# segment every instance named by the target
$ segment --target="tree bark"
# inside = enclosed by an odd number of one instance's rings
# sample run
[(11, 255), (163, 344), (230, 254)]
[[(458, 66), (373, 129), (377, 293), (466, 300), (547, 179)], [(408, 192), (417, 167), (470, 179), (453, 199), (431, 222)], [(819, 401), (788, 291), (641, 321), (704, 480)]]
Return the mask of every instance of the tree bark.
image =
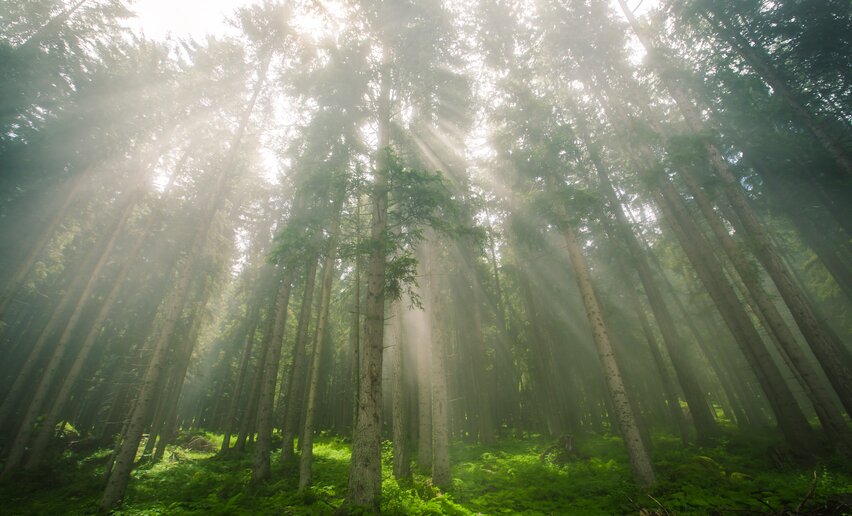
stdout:
[[(245, 340), (236, 379), (234, 392), (228, 410), (224, 424), (225, 428), (220, 453), (227, 453), (230, 449), (230, 442), (241, 403), (244, 386), (247, 380), (247, 374), (249, 363), (256, 338), (256, 332), (258, 324), (258, 316), (262, 295), (261, 298), (254, 301), (253, 305), (248, 314), (249, 329), (246, 333)], [(261, 280), (256, 288), (261, 287), (265, 284), (272, 270), (271, 266), (266, 265), (260, 276)]]
[(813, 405), (824, 430), (834, 445), (846, 448), (852, 447), (852, 436), (849, 429), (833, 399), (808, 359), (802, 351), (792, 332), (760, 283), (760, 278), (724, 226), (720, 217), (713, 208), (709, 200), (691, 171), (683, 170), (681, 174), (695, 201), (754, 302), (756, 309), (762, 316), (766, 327), (772, 334), (783, 356), (788, 358), (792, 369), (796, 373)]
[(393, 318), (393, 335), (391, 344), (392, 352), (392, 410), (393, 474), (396, 479), (407, 478), (411, 475), (408, 453), (408, 445), (406, 436), (407, 406), (405, 399), (405, 385), (403, 371), (405, 358), (404, 347), (407, 346), (404, 328), (404, 319), (400, 301), (395, 301), (392, 306)]
[(604, 192), (616, 221), (616, 227), (631, 256), (631, 262), (636, 269), (661, 333), (677, 377), (693, 419), (699, 441), (705, 442), (718, 433), (718, 428), (696, 374), (683, 351), (685, 341), (679, 333), (666, 303), (659, 289), (648, 264), (646, 254), (631, 230), (621, 204), (616, 195), (607, 170), (594, 147), (590, 145), (589, 149), (593, 164), (597, 170)]
[(427, 272), (429, 278), (430, 308), (431, 415), (432, 441), (431, 447), (432, 453), (432, 484), (445, 489), (452, 483), (449, 453), (449, 401), (447, 385), (447, 367), (448, 323), (443, 308), (446, 301), (438, 265), (438, 250), (439, 242), (433, 233), (427, 244), (429, 246)]
[(389, 159), (390, 99), (390, 72), (386, 62), (382, 69), (378, 111), (378, 150), (372, 196), (373, 214), (370, 233), (371, 247), (368, 264), (368, 279), (363, 342), (359, 370), (357, 418), (353, 444), (347, 496), (344, 505), (348, 510), (378, 510), (381, 490), (381, 472), (382, 360), (384, 330), (386, 254), (384, 242), (387, 228)]

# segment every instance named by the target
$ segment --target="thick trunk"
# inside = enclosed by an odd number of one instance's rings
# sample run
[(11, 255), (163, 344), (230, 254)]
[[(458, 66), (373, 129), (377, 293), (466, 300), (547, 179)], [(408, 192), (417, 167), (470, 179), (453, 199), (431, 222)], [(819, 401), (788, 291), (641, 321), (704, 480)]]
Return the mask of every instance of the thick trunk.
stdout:
[(347, 497), (344, 503), (346, 507), (354, 511), (361, 509), (378, 511), (381, 488), (381, 470), (382, 360), (384, 330), (386, 254), (384, 242), (387, 228), (389, 164), (388, 160), (390, 119), (390, 82), (389, 71), (386, 66), (382, 73), (378, 113), (378, 149), (373, 190), (373, 215), (370, 234), (371, 244), (368, 265), (368, 278), (363, 341), (360, 360), (358, 390), (357, 420), (354, 435)]
[(392, 306), (393, 318), (393, 332), (392, 343), (388, 344), (392, 351), (392, 414), (393, 474), (397, 479), (410, 477), (410, 465), (406, 435), (407, 407), (405, 400), (405, 384), (403, 375), (404, 361), (404, 349), (406, 345), (404, 327), (404, 319), (400, 301), (396, 301)]
[(431, 384), (432, 470), (432, 485), (444, 488), (451, 484), (451, 477), (449, 451), (449, 404), (447, 384), (447, 364), (448, 326), (444, 309), (445, 299), (443, 289), (442, 274), (439, 270), (436, 247), (438, 243), (434, 238), (426, 244), (430, 246), (428, 269), (430, 300), (430, 316)]

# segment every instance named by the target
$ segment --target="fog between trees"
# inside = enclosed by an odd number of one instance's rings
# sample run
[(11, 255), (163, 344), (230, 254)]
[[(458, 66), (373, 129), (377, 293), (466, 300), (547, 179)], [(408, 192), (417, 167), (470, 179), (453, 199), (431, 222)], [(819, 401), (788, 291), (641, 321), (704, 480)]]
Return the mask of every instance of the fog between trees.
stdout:
[(233, 13), (234, 36), (156, 41), (124, 28), (134, 6), (121, 0), (0, 1), (0, 340), (5, 358), (0, 366), (0, 480), (12, 484), (53, 465), (74, 429), (78, 449), (108, 448), (99, 507), (106, 512), (122, 503), (134, 469), (164, 460), (181, 432), (201, 430), (225, 435), (219, 453), (251, 455), (251, 486), (275, 481), (278, 461), (291, 467), (301, 491), (312, 486), (314, 436), (351, 438), (348, 484), (340, 511), (380, 510), (383, 441), (390, 441), (393, 476), (428, 475), (433, 487), (453, 492), (453, 442), (487, 445), (540, 434), (565, 445), (584, 434), (620, 435), (635, 486), (651, 491), (657, 482), (654, 435), (676, 435), (683, 447), (710, 446), (732, 435), (768, 434), (776, 443), (767, 453), (780, 464), (852, 454), (852, 362), (849, 337), (852, 332), (852, 182), (852, 11), (846, 1), (666, 0), (640, 10), (633, 0), (322, 1), (258, 2)]

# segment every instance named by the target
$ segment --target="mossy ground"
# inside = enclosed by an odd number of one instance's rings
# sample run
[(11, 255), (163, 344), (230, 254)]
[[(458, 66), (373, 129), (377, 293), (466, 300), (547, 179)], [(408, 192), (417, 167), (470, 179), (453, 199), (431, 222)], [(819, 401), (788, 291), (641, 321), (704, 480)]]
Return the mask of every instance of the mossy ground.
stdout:
[[(412, 479), (398, 482), (390, 474), (390, 446), (384, 449), (383, 513), (394, 514), (637, 514), (644, 508), (648, 514), (686, 513), (691, 514), (740, 513), (763, 514), (799, 508), (814, 511), (852, 491), (852, 466), (839, 458), (808, 464), (791, 464), (779, 467), (767, 458), (765, 451), (772, 443), (765, 438), (740, 436), (721, 439), (711, 447), (684, 446), (672, 436), (654, 436), (654, 455), (659, 484), (650, 492), (643, 492), (633, 487), (623, 446), (617, 437), (577, 436), (577, 457), (560, 465), (541, 455), (553, 442), (540, 437), (505, 440), (492, 447), (456, 444), (452, 448), (454, 484), (444, 492), (431, 486), (428, 476), (415, 473)], [(341, 439), (321, 438), (316, 441), (314, 487), (299, 494), (295, 471), (275, 465), (272, 482), (261, 486), (250, 486), (251, 455), (226, 457), (174, 447), (160, 464), (135, 468), (125, 501), (116, 515), (176, 515), (333, 514), (345, 495), (350, 446)], [(93, 514), (97, 508), (104, 466), (110, 452), (102, 450), (84, 458), (66, 454), (49, 469), (0, 486), (1, 514)], [(205, 435), (214, 445), (221, 436)]]

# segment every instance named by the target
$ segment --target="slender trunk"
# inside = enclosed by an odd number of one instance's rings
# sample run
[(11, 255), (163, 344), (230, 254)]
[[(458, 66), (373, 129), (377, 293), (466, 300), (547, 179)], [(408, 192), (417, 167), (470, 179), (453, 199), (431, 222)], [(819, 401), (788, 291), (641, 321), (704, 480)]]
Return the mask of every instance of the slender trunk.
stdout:
[(627, 287), (628, 297), (636, 312), (653, 360), (661, 379), (667, 408), (673, 422), (677, 428), (683, 443), (687, 444), (689, 440), (688, 426), (681, 408), (675, 385), (666, 366), (656, 338), (650, 325), (648, 318), (637, 294), (632, 288)]
[[(259, 306), (262, 299), (257, 299), (254, 304), (248, 315), (249, 321), (249, 329), (245, 336), (245, 341), (235, 384), (233, 396), (229, 405), (228, 411), (224, 425), (224, 433), (223, 440), (220, 452), (225, 453), (230, 450), (230, 442), (232, 433), (235, 425), (245, 383), (247, 380), (247, 374), (249, 363), (254, 345), (258, 321)], [(268, 274), (262, 274), (260, 278), (266, 278)], [(263, 282), (255, 287), (262, 287)], [(270, 268), (264, 270), (271, 270), (271, 266)]]
[[(847, 413), (852, 413), (852, 358), (844, 345), (832, 336), (830, 331), (822, 325), (806, 297), (796, 285), (791, 274), (765, 229), (751, 208), (739, 182), (715, 144), (707, 142), (704, 147), (709, 164), (722, 183), (726, 196), (746, 233), (746, 238), (752, 245), (753, 251), (772, 279), (797, 324), (842, 402)], [(659, 72), (691, 130), (696, 133), (703, 133), (704, 127), (701, 118), (685, 93), (674, 80), (670, 80), (663, 66)], [(618, 0), (638, 37), (647, 51), (655, 51), (655, 46), (638, 25), (637, 21), (627, 7), (624, 0)]]
[(655, 484), (655, 476), (649, 454), (641, 435), (626, 389), (602, 315), (593, 287), (588, 269), (583, 258), (581, 249), (573, 229), (566, 225), (562, 229), (571, 264), (583, 301), (592, 330), (596, 347), (601, 363), (615, 418), (618, 422), (627, 449), (631, 467), (638, 484), (645, 489)]
[(171, 386), (164, 400), (163, 420), (158, 422), (160, 427), (156, 433), (152, 431), (151, 436), (158, 435), (159, 438), (152, 459), (155, 463), (162, 459), (166, 446), (172, 444), (177, 430), (177, 415), (179, 402), (186, 376), (197, 341), (199, 332), (204, 321), (204, 313), (211, 294), (211, 288), (206, 287), (197, 303), (197, 308), (189, 330), (181, 346), (177, 351), (171, 377)]
[[(132, 247), (123, 258), (123, 264), (113, 280), (111, 289), (103, 301), (95, 317), (89, 326), (89, 330), (82, 342), (81, 346), (62, 384), (50, 405), (42, 426), (36, 436), (25, 465), (26, 469), (32, 469), (40, 463), (46, 448), (53, 434), (52, 429), (58, 420), (60, 413), (66, 404), (88, 358), (102, 330), (103, 325), (118, 299), (125, 282), (132, 268), (136, 263), (144, 245), (151, 233), (152, 228), (158, 217), (153, 213), (147, 217), (146, 223), (135, 240)], [(181, 159), (164, 190), (168, 192), (179, 173), (188, 156), (188, 152)]]
[[(73, 309), (55, 346), (50, 359), (42, 374), (28, 409), (20, 425), (19, 430), (6, 461), (0, 479), (7, 478), (10, 473), (19, 466), (26, 447), (34, 431), (37, 418), (43, 414), (43, 406), (46, 402), (50, 389), (58, 375), (62, 360), (71, 341), (71, 336), (77, 325), (108, 260), (112, 255), (116, 242), (123, 232), (133, 210), (136, 206), (137, 193), (133, 192), (125, 202), (126, 204), (122, 214), (117, 218), (110, 235), (89, 275), (89, 278), (78, 297)], [(45, 430), (52, 432), (52, 427)]]
[(796, 373), (813, 405), (824, 430), (835, 445), (847, 448), (852, 444), (852, 436), (847, 425), (833, 399), (810, 362), (801, 349), (793, 334), (769, 296), (760, 283), (760, 278), (730, 235), (691, 171), (685, 169), (681, 175), (685, 181), (695, 201), (734, 267), (755, 305), (755, 311), (761, 315), (767, 328), (771, 333), (783, 356), (789, 359), (792, 370)]
[[(416, 348), (417, 367), (416, 376), (418, 395), (418, 442), (417, 465), (421, 473), (425, 474), (431, 471), (432, 465), (432, 417), (431, 354), (427, 346), (423, 345), (423, 340)], [(427, 339), (426, 342), (432, 342), (428, 328), (421, 339)]]
[(0, 297), (0, 318), (5, 314), (11, 302), (15, 297), (24, 281), (33, 269), (39, 257), (43, 255), (45, 249), (55, 234), (60, 224), (67, 218), (68, 210), (77, 198), (84, 185), (90, 177), (87, 170), (75, 177), (64, 196), (64, 200), (62, 205), (40, 235), (38, 239), (26, 257), (5, 282), (2, 297)]
[(270, 465), (271, 441), (272, 436), (275, 393), (284, 334), (294, 273), (293, 269), (287, 269), (284, 273), (282, 282), (278, 290), (273, 329), (269, 343), (265, 343), (266, 351), (263, 362), (259, 363), (259, 371), (261, 375), (257, 412), (257, 424), (258, 436), (254, 451), (254, 461), (252, 469), (252, 483), (256, 484), (268, 480), (271, 474)]
[(517, 372), (514, 367), (510, 343), (514, 341), (511, 337), (509, 327), (509, 320), (502, 287), (493, 236), (489, 234), (488, 243), (488, 257), (490, 262), (495, 292), (495, 315), (497, 322), (498, 333), (495, 349), (495, 369), (497, 380), (495, 392), (499, 401), (496, 407), (496, 417), (498, 425), (505, 423), (509, 430), (517, 422), (518, 404), (518, 385)]
[[(352, 392), (351, 433), (354, 441), (354, 433), (357, 426), (357, 422), (360, 390), (359, 385), (361, 350), (361, 273), (363, 268), (361, 254), (359, 253), (355, 256), (354, 276), (352, 326), (350, 330), (350, 336), (352, 343), (353, 356), (350, 377)], [(361, 246), (361, 219), (362, 199), (359, 194), (355, 213), (356, 249)]]
[(240, 453), (245, 451), (246, 443), (249, 439), (249, 435), (253, 435), (256, 427), (257, 417), (257, 411), (263, 378), (263, 372), (269, 350), (271, 338), (271, 333), (273, 330), (275, 315), (275, 310), (273, 305), (267, 315), (267, 320), (262, 341), (261, 351), (258, 358), (251, 390), (247, 401), (248, 405), (244, 414), (242, 415), (238, 437), (234, 447), (235, 452)]
[(813, 444), (812, 430), (748, 316), (745, 312), (739, 299), (725, 276), (721, 266), (701, 231), (691, 219), (680, 198), (668, 181), (664, 177), (661, 182), (663, 195), (657, 195), (657, 201), (686, 254), (720, 312), (758, 378), (777, 419), (779, 427), (790, 445), (797, 449), (810, 450)]
[(646, 254), (630, 227), (622, 206), (615, 193), (607, 169), (602, 162), (595, 147), (590, 144), (589, 148), (593, 164), (597, 170), (605, 195), (609, 202), (611, 211), (616, 220), (616, 226), (622, 241), (626, 244), (656, 320), (680, 385), (682, 389), (694, 423), (699, 441), (706, 441), (718, 433), (718, 428), (694, 369), (684, 353), (685, 341), (679, 333), (666, 303), (649, 267)]
[[(106, 249), (115, 243), (111, 239), (103, 242), (101, 246), (91, 250), (84, 259), (81, 268), (67, 287), (59, 302), (54, 308), (49, 319), (40, 332), (38, 339), (34, 343), (12, 386), (6, 394), (0, 409), (0, 428), (5, 427), (22, 397), (24, 390), (32, 380), (32, 376), (35, 368), (55, 333), (59, 329), (74, 301), (77, 300), (78, 304), (82, 301), (79, 295), (81, 290), (94, 285), (94, 276), (85, 272), (95, 270), (98, 265), (102, 266), (107, 257)], [(52, 360), (54, 367), (58, 367), (59, 362)]]
[(211, 232), (213, 224), (227, 188), (228, 174), (233, 170), (244, 135), (248, 127), (250, 117), (261, 91), (269, 66), (269, 56), (263, 61), (251, 100), (244, 111), (237, 131), (231, 144), (225, 164), (216, 174), (212, 191), (201, 214), (199, 227), (193, 238), (191, 247), (178, 275), (178, 283), (165, 303), (164, 322), (153, 344), (153, 351), (141, 385), (136, 405), (131, 413), (126, 434), (100, 503), (101, 510), (108, 511), (115, 507), (124, 495), (139, 443), (152, 405), (154, 401), (153, 397), (167, 356), (167, 348), (181, 314), (190, 289), (190, 285), (196, 262), (201, 256)]
[(282, 389), (281, 403), (284, 403), (284, 412), (282, 449), (280, 458), (282, 463), (289, 464), (295, 460), (294, 449), (294, 442), (297, 434), (303, 406), (305, 388), (306, 350), (313, 306), (313, 299), (318, 265), (317, 261), (318, 257), (314, 255), (309, 260), (306, 267), (305, 285), (293, 351), (292, 370), (286, 385), (286, 389)]
[[(305, 399), (305, 421), (301, 439), (299, 443), (300, 447), (299, 489), (303, 489), (310, 485), (312, 481), (313, 449), (313, 438), (318, 386), (320, 374), (320, 368), (331, 301), (331, 293), (334, 276), (335, 257), (339, 235), (340, 219), (340, 206), (343, 199), (337, 199), (334, 217), (329, 230), (330, 235), (326, 255), (324, 260), (318, 316), (314, 337), (313, 349)], [(284, 447), (288, 444), (285, 440)]]
[(849, 234), (843, 227), (833, 231), (826, 231), (838, 221), (831, 216), (830, 209), (827, 217), (820, 217), (818, 212), (814, 212), (813, 206), (820, 204), (817, 194), (812, 193), (815, 187), (812, 183), (797, 177), (789, 179), (778, 177), (762, 163), (761, 159), (750, 159), (750, 155), (746, 154), (744, 159), (759, 173), (776, 208), (783, 213), (797, 230), (804, 242), (813, 250), (848, 300), (852, 300), (852, 255), (847, 244)]

